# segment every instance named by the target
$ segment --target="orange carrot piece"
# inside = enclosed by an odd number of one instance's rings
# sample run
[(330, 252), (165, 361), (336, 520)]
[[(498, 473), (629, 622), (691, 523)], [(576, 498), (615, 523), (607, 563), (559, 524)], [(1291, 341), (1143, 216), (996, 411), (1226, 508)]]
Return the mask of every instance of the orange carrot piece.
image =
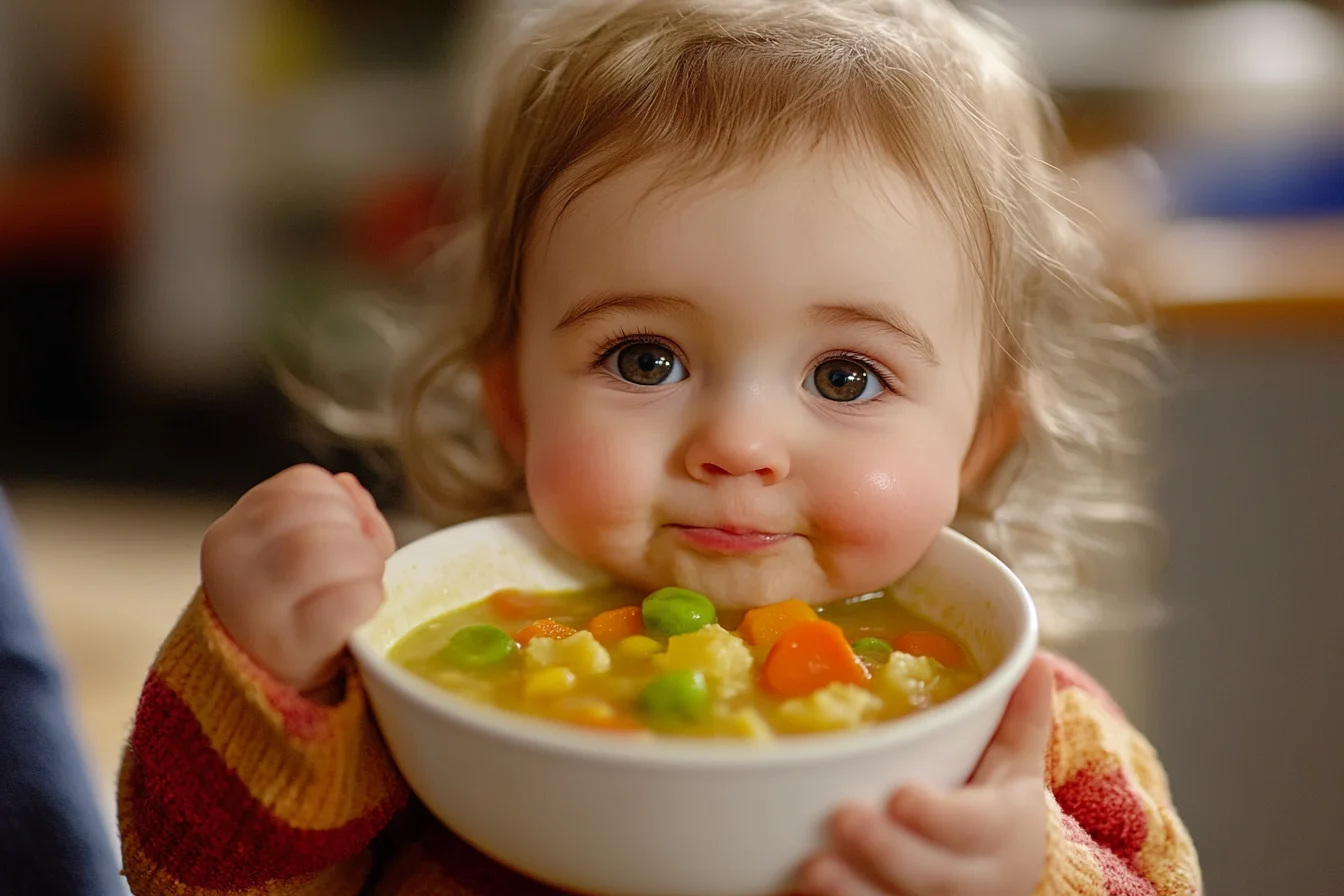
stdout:
[(642, 608), (635, 606), (629, 606), (602, 612), (592, 618), (587, 627), (599, 642), (605, 644), (614, 643), (626, 637), (643, 634)]
[(955, 668), (965, 664), (963, 650), (956, 642), (946, 636), (931, 631), (910, 631), (900, 635), (893, 641), (893, 647), (897, 651), (919, 657), (927, 656), (950, 668)]
[(533, 638), (549, 638), (561, 640), (576, 633), (575, 629), (551, 619), (541, 619), (530, 624), (517, 632), (515, 638), (519, 644), (526, 646)]
[(802, 697), (832, 683), (849, 683), (865, 686), (871, 677), (868, 669), (853, 650), (840, 627), (828, 621), (817, 619), (796, 624), (786, 630), (771, 648), (762, 670), (762, 683), (771, 690), (785, 697)]
[(492, 595), (488, 600), (492, 610), (501, 617), (512, 620), (536, 619), (555, 609), (556, 602), (555, 596), (543, 593), (522, 591), (509, 589), (500, 591)]
[(750, 645), (769, 647), (773, 645), (784, 632), (796, 624), (818, 619), (814, 609), (800, 600), (792, 599), (747, 611), (738, 630), (738, 634)]

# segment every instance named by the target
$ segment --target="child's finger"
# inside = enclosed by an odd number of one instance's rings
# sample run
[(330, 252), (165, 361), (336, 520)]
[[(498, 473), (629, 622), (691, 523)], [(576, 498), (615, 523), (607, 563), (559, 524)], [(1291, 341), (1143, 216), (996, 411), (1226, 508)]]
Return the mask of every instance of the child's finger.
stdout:
[(347, 493), (355, 505), (364, 533), (378, 549), (384, 560), (396, 551), (395, 537), (386, 519), (378, 508), (375, 500), (352, 473), (342, 472), (334, 477)]
[(1011, 698), (999, 727), (970, 781), (972, 785), (991, 785), (1018, 777), (1044, 778), (1045, 756), (1050, 739), (1053, 710), (1053, 674), (1048, 664), (1038, 656), (1033, 662)]
[(886, 808), (891, 821), (931, 842), (953, 852), (965, 855), (983, 854), (992, 851), (1002, 839), (1006, 818), (1002, 795), (996, 788), (965, 788), (955, 791), (945, 791), (919, 787), (906, 787), (894, 794)]
[(959, 867), (975, 861), (954, 854), (906, 829), (892, 824), (885, 816), (867, 809), (852, 808), (837, 813), (832, 828), (835, 850), (855, 871), (887, 892), (923, 894), (955, 891)]
[(805, 864), (798, 875), (795, 896), (889, 896), (893, 891), (879, 889), (850, 867), (838, 855), (828, 852), (816, 857)]

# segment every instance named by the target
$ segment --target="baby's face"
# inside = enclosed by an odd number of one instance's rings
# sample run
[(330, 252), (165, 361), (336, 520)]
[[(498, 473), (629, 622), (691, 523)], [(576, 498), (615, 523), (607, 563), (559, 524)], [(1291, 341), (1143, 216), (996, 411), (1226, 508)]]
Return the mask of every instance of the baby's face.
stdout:
[(525, 429), (522, 451), (529, 494), (540, 523), (563, 547), (624, 580), (648, 589), (674, 584), (702, 591), (724, 606), (755, 606), (795, 597), (816, 603), (882, 588), (909, 571), (956, 512), (962, 463), (974, 435), (980, 398), (981, 331), (970, 269), (953, 230), (907, 176), (882, 162), (822, 151), (781, 156), (765, 167), (679, 188), (654, 189), (659, 167), (640, 164), (587, 190), (557, 218), (552, 208), (538, 220), (525, 262), (518, 388)]

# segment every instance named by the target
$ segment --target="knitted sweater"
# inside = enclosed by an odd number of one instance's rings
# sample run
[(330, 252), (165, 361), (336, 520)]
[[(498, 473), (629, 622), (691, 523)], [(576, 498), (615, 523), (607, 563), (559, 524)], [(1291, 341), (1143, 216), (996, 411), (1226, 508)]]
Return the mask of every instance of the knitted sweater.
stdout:
[[(446, 830), (412, 800), (371, 718), (358, 676), (348, 671), (343, 699), (335, 707), (318, 705), (273, 680), (230, 640), (202, 597), (196, 597), (166, 642), (147, 678), (121, 771), (119, 807), (125, 873), (136, 896), (356, 896), (417, 896), (554, 893), (487, 859)], [(1049, 810), (1047, 868), (1037, 893), (1119, 896), (1197, 894), (1202, 885), (1195, 850), (1172, 805), (1165, 774), (1152, 749), (1098, 685), (1074, 665), (1050, 656), (1055, 673), (1055, 717), (1043, 791)]]

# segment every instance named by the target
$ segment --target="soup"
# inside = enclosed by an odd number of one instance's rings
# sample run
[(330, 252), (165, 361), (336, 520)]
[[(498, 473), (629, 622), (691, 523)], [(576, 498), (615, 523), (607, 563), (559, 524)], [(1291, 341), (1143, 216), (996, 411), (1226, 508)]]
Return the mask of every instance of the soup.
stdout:
[(506, 591), (419, 625), (392, 647), (389, 658), (424, 679), (465, 698), (516, 712), (589, 728), (688, 737), (769, 738), (857, 728), (900, 717), (944, 701), (967, 689), (982, 677), (964, 647), (952, 634), (907, 610), (889, 590), (812, 609), (797, 599), (736, 614), (720, 613), (702, 594), (668, 587), (645, 597), (619, 586), (563, 593)]

